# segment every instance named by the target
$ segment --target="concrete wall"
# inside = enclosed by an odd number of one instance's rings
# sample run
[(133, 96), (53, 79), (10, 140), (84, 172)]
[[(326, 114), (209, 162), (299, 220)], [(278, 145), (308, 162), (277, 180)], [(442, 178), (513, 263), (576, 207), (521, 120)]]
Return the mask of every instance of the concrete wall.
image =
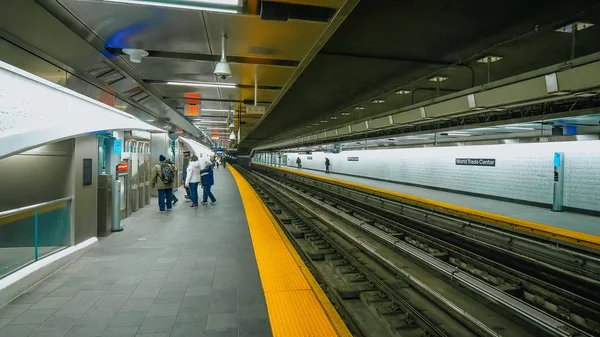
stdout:
[[(97, 235), (97, 216), (98, 156), (98, 138), (95, 134), (76, 138), (74, 148), (71, 164), (70, 187), (73, 198), (72, 209), (73, 229), (72, 234), (75, 245)], [(86, 157), (92, 159), (92, 184), (87, 186), (83, 186), (83, 161)]]
[(72, 156), (75, 142), (71, 139), (43, 146), (18, 155), (11, 156), (0, 160), (0, 188), (3, 192), (0, 196), (0, 211), (8, 210), (54, 200), (71, 196), (71, 190), (66, 183), (69, 179), (71, 167)]
[[(325, 171), (324, 158), (330, 158), (332, 172), (455, 191), (537, 203), (551, 204), (553, 196), (553, 152), (565, 152), (565, 178), (564, 205), (567, 207), (600, 212), (600, 141), (574, 141), (558, 143), (542, 143), (453, 147), (372, 150), (364, 151), (344, 151), (338, 154), (315, 152), (310, 155), (300, 155), (304, 168)], [(496, 167), (470, 166), (455, 165), (455, 158), (496, 158)], [(295, 167), (298, 153), (287, 153), (286, 162), (281, 164)], [(348, 161), (348, 157), (358, 157), (358, 161)]]

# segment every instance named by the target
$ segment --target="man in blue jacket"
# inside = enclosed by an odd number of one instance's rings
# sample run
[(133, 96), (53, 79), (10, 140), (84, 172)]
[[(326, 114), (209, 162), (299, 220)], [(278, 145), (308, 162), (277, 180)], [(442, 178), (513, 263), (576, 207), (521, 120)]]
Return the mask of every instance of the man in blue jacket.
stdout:
[(213, 205), (216, 203), (216, 199), (212, 193), (211, 188), (214, 184), (214, 178), (212, 166), (211, 162), (205, 162), (205, 168), (200, 171), (201, 182), (203, 189), (203, 200), (202, 205), (207, 205), (207, 199), (210, 198)]

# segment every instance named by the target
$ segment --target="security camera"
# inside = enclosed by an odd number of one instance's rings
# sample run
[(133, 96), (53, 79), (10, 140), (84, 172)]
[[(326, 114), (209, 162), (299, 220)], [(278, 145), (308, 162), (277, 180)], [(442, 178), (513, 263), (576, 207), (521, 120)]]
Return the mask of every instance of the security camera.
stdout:
[(221, 80), (225, 80), (232, 76), (230, 65), (226, 62), (220, 61), (222, 62), (217, 63), (217, 64), (214, 71), (214, 75), (218, 77)]

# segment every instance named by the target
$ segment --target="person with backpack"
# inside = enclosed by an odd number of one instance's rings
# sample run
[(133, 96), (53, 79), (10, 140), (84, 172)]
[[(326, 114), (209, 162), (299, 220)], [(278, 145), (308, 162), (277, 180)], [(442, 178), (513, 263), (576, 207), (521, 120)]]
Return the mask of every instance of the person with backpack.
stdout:
[[(174, 173), (175, 177), (179, 176), (178, 175), (178, 170), (174, 163), (169, 159), (168, 158), (165, 162), (170, 165), (172, 166)], [(173, 199), (172, 205), (175, 205), (179, 200), (176, 196), (174, 192), (172, 198), (172, 201)]]
[(302, 166), (300, 157), (297, 157), (296, 164), (297, 162), (298, 169), (302, 168), (300, 167)]
[(185, 199), (190, 200), (191, 198), (189, 189), (185, 183), (186, 181), (187, 170), (190, 160), (190, 151), (185, 151), (183, 152), (184, 158), (183, 157), (182, 177), (184, 187), (186, 191)]
[(172, 210), (173, 191), (173, 183), (175, 179), (175, 167), (172, 165), (167, 163), (165, 156), (161, 155), (159, 157), (159, 163), (153, 169), (151, 179), (151, 187), (157, 189), (158, 195), (159, 212), (170, 211)]
[(211, 162), (205, 162), (205, 168), (200, 171), (201, 181), (202, 186), (203, 190), (203, 200), (202, 205), (207, 205), (208, 198), (210, 197), (212, 205), (216, 204), (216, 199), (212, 193), (211, 189), (214, 184), (214, 178), (212, 166)]
[(192, 203), (191, 208), (198, 208), (198, 186), (200, 182), (200, 176), (201, 166), (196, 155), (193, 155), (189, 164), (187, 170), (185, 185), (186, 189), (190, 190), (190, 198)]

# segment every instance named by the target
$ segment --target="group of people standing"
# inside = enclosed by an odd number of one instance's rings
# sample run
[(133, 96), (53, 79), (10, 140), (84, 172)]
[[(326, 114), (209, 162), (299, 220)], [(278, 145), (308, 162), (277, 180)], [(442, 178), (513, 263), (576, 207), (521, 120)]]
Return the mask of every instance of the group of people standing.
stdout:
[[(204, 165), (200, 165), (199, 158), (195, 155), (190, 156), (190, 151), (184, 152), (183, 172), (183, 182), (186, 192), (185, 198), (191, 202), (191, 208), (197, 208), (199, 204), (198, 188), (200, 185), (203, 190), (203, 198), (202, 205), (207, 205), (210, 198), (212, 204), (218, 202), (210, 190), (214, 184), (213, 161), (207, 161)], [(160, 154), (158, 163), (153, 169), (151, 180), (151, 187), (158, 189), (158, 198), (159, 212), (171, 211), (173, 205), (179, 201), (173, 194), (173, 189), (177, 175), (177, 167), (168, 159)]]

